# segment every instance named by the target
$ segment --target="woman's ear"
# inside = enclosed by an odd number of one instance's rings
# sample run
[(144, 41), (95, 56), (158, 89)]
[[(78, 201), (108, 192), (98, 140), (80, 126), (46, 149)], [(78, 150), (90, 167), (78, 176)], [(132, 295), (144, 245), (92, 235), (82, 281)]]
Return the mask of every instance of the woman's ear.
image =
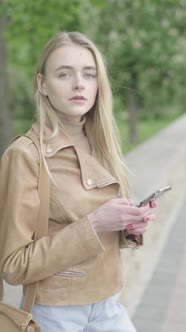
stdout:
[(37, 85), (39, 92), (45, 96), (47, 96), (47, 91), (45, 81), (43, 75), (40, 73), (38, 73), (37, 76)]

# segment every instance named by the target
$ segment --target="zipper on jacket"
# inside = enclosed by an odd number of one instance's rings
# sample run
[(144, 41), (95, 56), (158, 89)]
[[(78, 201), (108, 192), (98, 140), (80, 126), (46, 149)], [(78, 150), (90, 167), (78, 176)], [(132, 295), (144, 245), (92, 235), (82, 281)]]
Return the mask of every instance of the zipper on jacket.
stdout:
[(87, 276), (86, 275), (86, 274), (85, 272), (71, 271), (61, 271), (56, 273), (55, 274), (55, 275), (65, 277), (79, 277), (79, 278)]

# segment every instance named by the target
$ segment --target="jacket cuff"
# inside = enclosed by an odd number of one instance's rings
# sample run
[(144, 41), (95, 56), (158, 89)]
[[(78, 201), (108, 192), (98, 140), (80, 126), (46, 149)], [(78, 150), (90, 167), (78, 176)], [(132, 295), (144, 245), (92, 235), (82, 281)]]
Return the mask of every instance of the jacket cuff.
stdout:
[(85, 238), (86, 243), (86, 247), (88, 242), (89, 243), (88, 250), (90, 254), (90, 255), (95, 256), (97, 252), (97, 255), (105, 250), (95, 230), (88, 217), (89, 216), (82, 217), (79, 221), (83, 227), (84, 228), (83, 237), (83, 239), (86, 233), (86, 240)]

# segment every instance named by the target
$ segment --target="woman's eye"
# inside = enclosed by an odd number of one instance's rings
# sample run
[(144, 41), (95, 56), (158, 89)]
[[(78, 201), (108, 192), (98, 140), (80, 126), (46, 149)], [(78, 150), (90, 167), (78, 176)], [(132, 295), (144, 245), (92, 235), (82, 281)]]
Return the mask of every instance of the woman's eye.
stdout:
[(84, 77), (89, 78), (96, 78), (96, 73), (86, 73), (85, 72)]
[(59, 77), (62, 78), (70, 78), (71, 77), (71, 73), (69, 72), (63, 72), (59, 74)]

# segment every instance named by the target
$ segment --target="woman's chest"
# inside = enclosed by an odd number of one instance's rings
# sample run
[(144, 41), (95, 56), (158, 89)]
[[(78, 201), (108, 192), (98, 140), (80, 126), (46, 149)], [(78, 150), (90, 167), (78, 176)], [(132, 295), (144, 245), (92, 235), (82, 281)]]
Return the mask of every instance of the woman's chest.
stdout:
[(97, 162), (93, 157), (73, 148), (60, 150), (60, 151), (47, 161), (54, 183), (51, 182), (51, 210), (52, 218), (57, 219), (56, 221), (61, 222), (67, 219), (71, 221), (75, 221), (94, 211), (97, 207), (103, 204), (107, 201), (118, 196), (119, 189), (119, 185), (116, 179)]

